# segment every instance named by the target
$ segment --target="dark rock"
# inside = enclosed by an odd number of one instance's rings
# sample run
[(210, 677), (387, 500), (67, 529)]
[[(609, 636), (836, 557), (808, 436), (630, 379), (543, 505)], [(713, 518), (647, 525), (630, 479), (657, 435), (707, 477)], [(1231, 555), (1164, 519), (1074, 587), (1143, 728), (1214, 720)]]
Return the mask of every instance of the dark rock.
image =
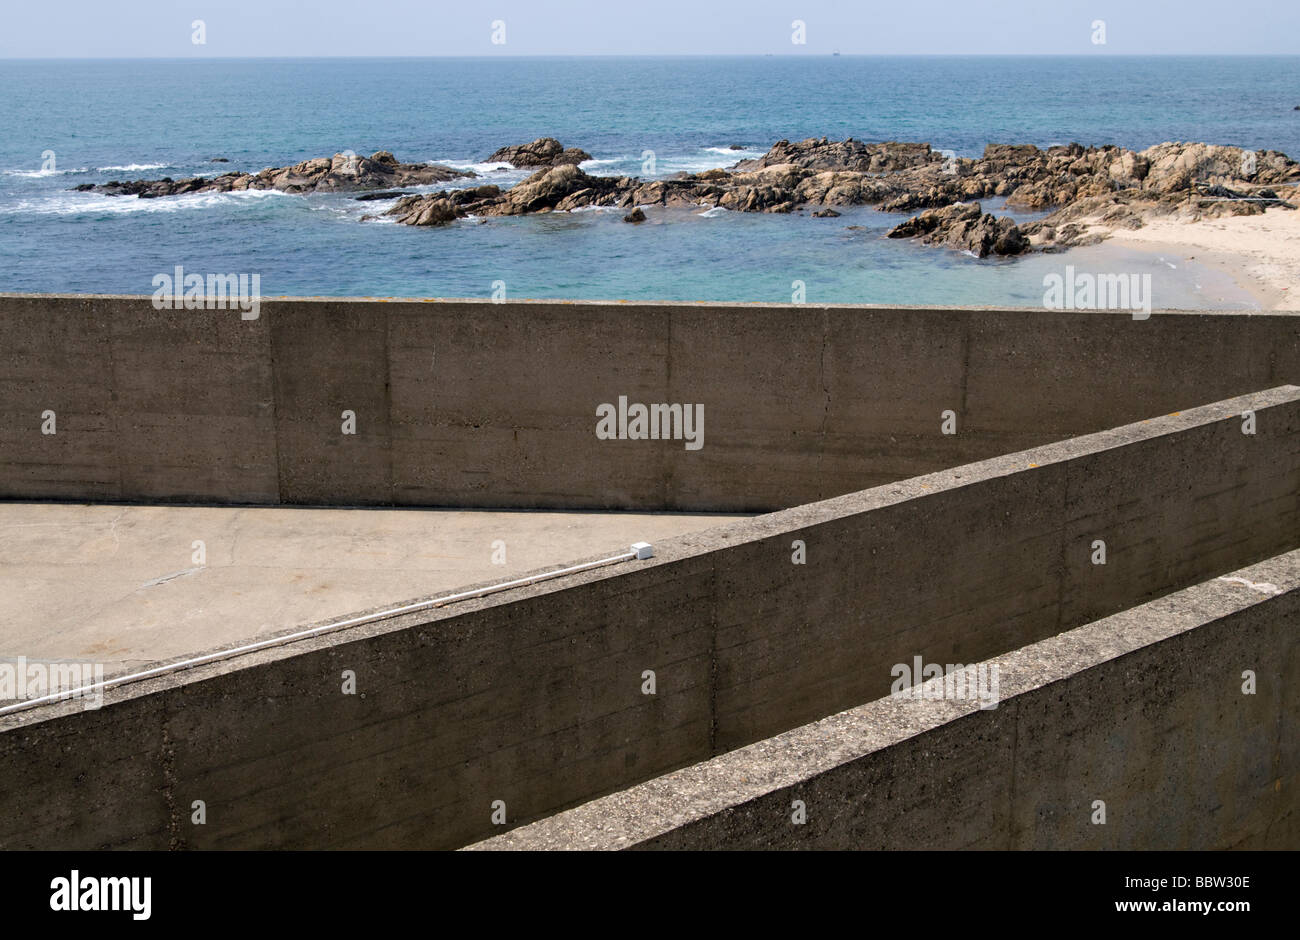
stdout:
[(637, 207), (631, 212), (623, 217), (623, 222), (634, 223), (644, 222), (646, 218), (645, 214), (641, 208)]
[(230, 162), (229, 159), (221, 157), (212, 158), (209, 162), (214, 163), (226, 163)]
[(396, 217), (397, 221), (407, 224), (419, 224), (426, 207), (440, 201), (447, 201), (459, 216), (508, 216), (595, 206), (633, 205), (637, 200), (629, 199), (639, 181), (629, 178), (591, 177), (574, 165), (565, 164), (540, 170), (504, 193), (495, 185), (404, 198), (385, 214)]
[(397, 190), (399, 191), (384, 191), (364, 194), (354, 197), (355, 201), (376, 201), (412, 195), (410, 192)]
[(134, 195), (144, 199), (198, 192), (221, 192), (270, 189), (293, 193), (374, 190), (391, 190), (400, 186), (425, 185), (476, 176), (471, 172), (455, 170), (441, 165), (399, 163), (389, 151), (379, 151), (369, 158), (352, 155), (336, 154), (331, 158), (318, 158), (285, 168), (270, 168), (255, 174), (229, 172), (213, 178), (199, 177), (176, 181), (168, 177), (159, 180), (115, 181), (106, 184), (78, 187), (78, 191), (94, 191), (109, 195)]
[(890, 142), (867, 144), (849, 138), (844, 141), (831, 141), (824, 137), (807, 139), (794, 144), (787, 140), (778, 141), (763, 157), (739, 162), (733, 169), (740, 171), (750, 171), (783, 164), (791, 164), (805, 169), (818, 170), (840, 170), (867, 173), (883, 173), (935, 162), (942, 162), (944, 158), (931, 150), (929, 144)]
[(928, 236), (936, 231), (960, 222), (965, 222), (977, 219), (981, 216), (982, 211), (979, 203), (959, 203), (945, 208), (926, 211), (896, 226), (887, 233), (888, 238), (907, 238)]
[(506, 162), (518, 168), (551, 167), (568, 164), (574, 165), (591, 159), (591, 155), (582, 150), (575, 148), (565, 149), (556, 138), (543, 137), (526, 144), (502, 147), (489, 156), (486, 162)]
[[(414, 200), (409, 214), (400, 220), (405, 224), (419, 226), (436, 226), (449, 224), (458, 217), (457, 209), (448, 198), (434, 198), (410, 197), (398, 205)], [(394, 214), (391, 210), (386, 214)]]
[(920, 237), (924, 243), (938, 243), (969, 252), (980, 258), (993, 254), (1006, 256), (1020, 254), (1030, 247), (1029, 241), (1012, 220), (982, 213), (979, 203), (960, 203), (950, 206), (929, 210), (897, 226), (888, 233), (889, 238)]
[(742, 145), (737, 144), (729, 145), (729, 150), (736, 151), (744, 150), (746, 148)]
[(817, 218), (835, 218), (840, 217), (841, 214), (833, 209), (828, 208), (822, 210), (816, 211), (812, 213), (812, 217)]

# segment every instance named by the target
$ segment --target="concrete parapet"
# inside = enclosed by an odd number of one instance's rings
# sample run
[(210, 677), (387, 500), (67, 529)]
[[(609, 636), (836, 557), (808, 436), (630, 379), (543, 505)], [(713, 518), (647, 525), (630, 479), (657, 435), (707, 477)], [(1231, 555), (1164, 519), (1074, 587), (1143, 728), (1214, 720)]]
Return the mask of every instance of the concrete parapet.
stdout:
[(473, 849), (1167, 849), (1294, 849), (1300, 842), (1300, 696), (1294, 679), (1300, 669), (1300, 550), (1273, 558), (967, 668), (984, 676), (996, 668), (1001, 696), (993, 709), (946, 694), (938, 677), (924, 683), (929, 698), (885, 697), (475, 844)]
[[(366, 505), (750, 512), (782, 509), (1300, 380), (1300, 318), (1292, 314), (1157, 313), (1139, 322), (1126, 313), (998, 309), (734, 304), (267, 299), (255, 321), (235, 311), (156, 311), (146, 297), (0, 295), (0, 455), (0, 498), (249, 504)], [(632, 403), (703, 405), (704, 447), (688, 451), (680, 440), (599, 440), (595, 409), (622, 396)], [(58, 434), (40, 433), (46, 411), (56, 414)], [(340, 433), (345, 410), (355, 416), (355, 434)], [(942, 434), (943, 413), (952, 412), (956, 434)]]
[[(456, 847), (493, 834), (493, 802), (503, 801), (508, 825), (523, 823), (886, 695), (899, 662), (970, 663), (988, 659), (1292, 549), (1300, 542), (1300, 388), (1287, 386), (739, 522), (660, 543), (655, 558), (569, 576), (450, 607), (376, 623), (109, 691), (104, 709), (86, 713), (73, 701), (0, 719), (0, 848), (127, 846), (214, 848)], [(354, 670), (363, 696), (340, 695), (341, 671)], [(190, 824), (195, 799), (207, 806), (207, 824)], [(1242, 433), (1244, 412), (1253, 414), (1253, 434)], [(1096, 563), (1098, 542), (1106, 542), (1106, 564)], [(654, 671), (655, 694), (646, 694), (647, 671)]]

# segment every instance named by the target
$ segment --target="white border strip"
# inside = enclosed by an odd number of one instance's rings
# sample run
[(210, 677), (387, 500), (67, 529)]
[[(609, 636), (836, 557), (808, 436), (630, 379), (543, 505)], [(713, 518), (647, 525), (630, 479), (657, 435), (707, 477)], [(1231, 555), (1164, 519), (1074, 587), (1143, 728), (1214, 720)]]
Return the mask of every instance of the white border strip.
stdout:
[(113, 677), (97, 683), (0, 707), (0, 716), (44, 704), (80, 696), (86, 693), (138, 681), (327, 633), (353, 626), (370, 623), (459, 601), (476, 598), (500, 591), (628, 560), (653, 557), (650, 544), (637, 542), (627, 551), (614, 556), (441, 597), (387, 609), (228, 649), (130, 674)]

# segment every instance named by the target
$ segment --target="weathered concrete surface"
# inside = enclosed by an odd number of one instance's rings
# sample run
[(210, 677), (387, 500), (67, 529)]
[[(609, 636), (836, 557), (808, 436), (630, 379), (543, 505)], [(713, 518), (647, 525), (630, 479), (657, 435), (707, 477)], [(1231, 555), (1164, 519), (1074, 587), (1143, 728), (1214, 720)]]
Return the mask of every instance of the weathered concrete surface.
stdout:
[[(1001, 697), (993, 710), (943, 691), (941, 678), (924, 682), (924, 698), (886, 697), (472, 845), (472, 849), (1056, 849), (1300, 849), (1300, 610), (1300, 554), (1297, 550), (988, 660), (972, 671), (996, 667)], [(1243, 694), (1245, 669), (1255, 672), (1255, 694)], [(1094, 822), (1097, 800), (1105, 803), (1105, 824)], [(795, 801), (802, 801), (805, 823), (795, 825)]]
[[(893, 663), (981, 661), (1296, 547), (1300, 537), (1300, 389), (1289, 386), (667, 540), (651, 560), (576, 575), (439, 610), (415, 614), (112, 690), (102, 711), (83, 712), (69, 702), (0, 719), (0, 847), (175, 846), (204, 848), (453, 847), (491, 836), (493, 800), (504, 801), (513, 826), (888, 694)], [(191, 826), (187, 809), (196, 798), (208, 803), (208, 824)], [(339, 694), (344, 669), (354, 670), (364, 697)], [(1089, 560), (1096, 539), (1110, 545), (1106, 566)], [(1240, 414), (1254, 409), (1257, 434), (1243, 435)], [(806, 564), (792, 564), (793, 541), (805, 542)], [(642, 694), (646, 669), (656, 672), (656, 695)]]
[(109, 676), (148, 664), (234, 646), (303, 625), (321, 623), (358, 610), (398, 604), (409, 598), (446, 594), (471, 584), (502, 582), (596, 552), (608, 556), (624, 551), (634, 540), (650, 542), (732, 521), (738, 517), (700, 514), (197, 507), (0, 503), (0, 661), (16, 659), (100, 664)]
[[(1142, 322), (1125, 313), (794, 305), (270, 299), (251, 322), (235, 311), (154, 311), (148, 298), (0, 294), (0, 499), (627, 509), (747, 512), (785, 508), (1277, 385), (1300, 382), (1300, 318), (1293, 314), (1158, 313)], [(681, 441), (600, 441), (595, 437), (596, 407), (624, 395), (632, 402), (704, 404), (704, 449), (688, 452)], [(58, 434), (41, 435), (41, 414), (56, 412)], [(941, 414), (955, 413), (958, 434), (941, 434)], [(356, 414), (356, 435), (341, 434), (343, 411)]]

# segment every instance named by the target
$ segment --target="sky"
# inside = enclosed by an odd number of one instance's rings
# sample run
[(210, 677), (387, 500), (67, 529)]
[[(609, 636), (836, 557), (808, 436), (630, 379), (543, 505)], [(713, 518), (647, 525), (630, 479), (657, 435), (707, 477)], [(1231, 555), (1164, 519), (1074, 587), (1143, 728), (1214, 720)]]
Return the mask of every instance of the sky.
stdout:
[[(457, 0), (122, 0), (0, 0), (0, 58), (144, 58), (308, 56), (786, 55), (865, 54), (1061, 54), (1092, 55), (1213, 54), (1295, 54), (1300, 47), (1300, 2), (1289, 0), (1115, 0), (695, 0)], [(1104, 43), (1093, 41), (1100, 36), (1096, 22), (1104, 22)], [(795, 43), (800, 23), (805, 42)]]

